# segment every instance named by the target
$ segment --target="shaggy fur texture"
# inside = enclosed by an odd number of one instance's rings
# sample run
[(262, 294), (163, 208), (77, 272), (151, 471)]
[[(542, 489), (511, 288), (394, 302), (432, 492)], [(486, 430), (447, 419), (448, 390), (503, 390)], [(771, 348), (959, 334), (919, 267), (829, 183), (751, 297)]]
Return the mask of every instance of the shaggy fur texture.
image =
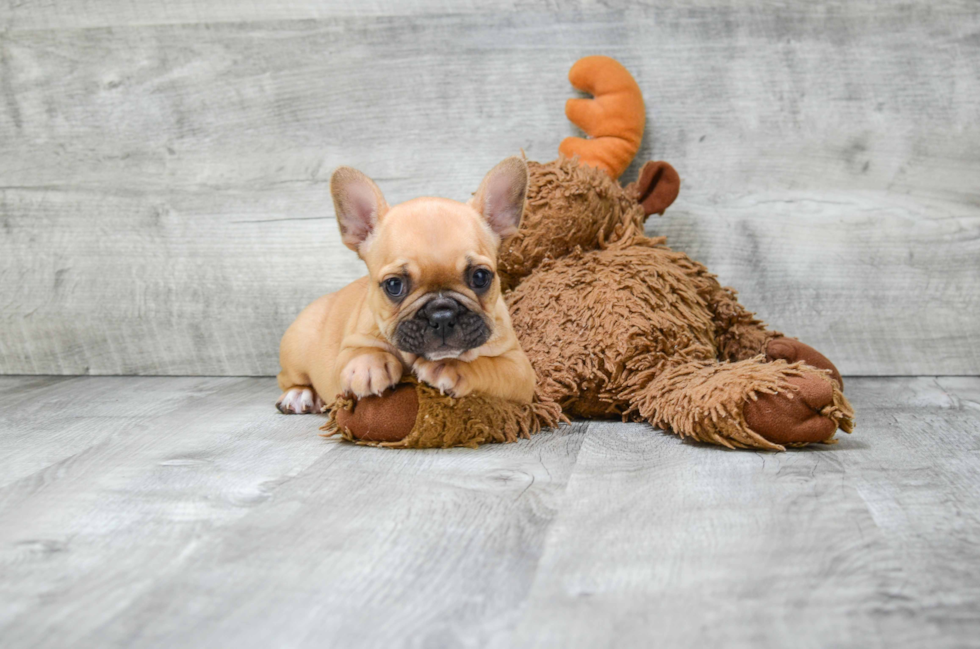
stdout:
[[(529, 405), (517, 404), (503, 400), (474, 395), (457, 399), (441, 394), (437, 389), (409, 378), (403, 382), (413, 385), (418, 403), (418, 410), (414, 424), (403, 439), (395, 441), (376, 441), (363, 439), (366, 431), (357, 429), (356, 421), (344, 426), (337, 420), (342, 411), (350, 412), (365, 405), (350, 399), (339, 399), (331, 409), (328, 421), (321, 429), (327, 431), (324, 436), (340, 435), (343, 439), (365, 445), (393, 448), (444, 448), (460, 446), (473, 447), (486, 443), (510, 443), (537, 433), (543, 428), (555, 427), (561, 422), (566, 422), (557, 403), (537, 400)], [(373, 402), (370, 407), (385, 408), (384, 402)]]
[[(674, 431), (680, 436), (733, 448), (759, 448), (771, 450), (784, 450), (784, 445), (773, 442), (750, 428), (745, 418), (744, 405), (749, 401), (755, 401), (763, 394), (774, 395), (787, 392), (796, 398), (797, 387), (789, 379), (808, 376), (821, 381), (828, 380), (825, 373), (800, 363), (790, 365), (782, 361), (768, 363), (761, 357), (732, 363), (694, 361), (677, 364), (660, 373), (651, 382), (636, 381), (636, 389), (628, 394), (632, 407), (626, 414), (652, 423), (656, 426)], [(838, 426), (847, 432), (851, 430), (853, 413), (839, 388), (833, 384), (831, 403), (822, 408), (817, 416), (832, 420), (836, 425), (830, 428), (832, 437), (834, 428)], [(787, 445), (801, 446), (805, 443)]]
[[(829, 373), (799, 364), (767, 363), (762, 355), (768, 342), (781, 334), (770, 331), (739, 304), (733, 290), (722, 287), (704, 266), (665, 246), (665, 238), (647, 238), (642, 231), (644, 212), (626, 190), (573, 161), (559, 159), (550, 163), (533, 165), (526, 228), (522, 227), (501, 266), (509, 277), (524, 278), (507, 297), (515, 330), (537, 373), (541, 397), (558, 402), (569, 415), (588, 418), (618, 417), (644, 420), (687, 437), (732, 447), (782, 448), (749, 428), (743, 415), (744, 405), (762, 393), (791, 395), (796, 389), (786, 379), (806, 375), (809, 380), (831, 382)], [(850, 431), (853, 411), (836, 386), (832, 403), (820, 413)], [(557, 201), (547, 199), (553, 193), (559, 196)]]
[(592, 167), (579, 166), (574, 160), (560, 158), (550, 163), (528, 162), (529, 183), (525, 210), (518, 233), (503, 244), (498, 254), (498, 270), (503, 290), (512, 289), (544, 260), (562, 258), (577, 248), (590, 249), (604, 246), (606, 242), (620, 240), (629, 232), (642, 231), (644, 212), (637, 202), (603, 171)]

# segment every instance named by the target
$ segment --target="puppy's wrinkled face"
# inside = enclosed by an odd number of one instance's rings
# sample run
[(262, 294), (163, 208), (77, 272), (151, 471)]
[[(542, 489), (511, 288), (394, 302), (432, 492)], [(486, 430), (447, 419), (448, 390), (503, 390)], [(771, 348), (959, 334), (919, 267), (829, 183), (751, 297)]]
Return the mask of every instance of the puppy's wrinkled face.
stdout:
[(493, 336), (500, 291), (496, 273), (496, 237), (477, 212), (467, 205), (444, 199), (422, 198), (399, 205), (386, 214), (365, 256), (371, 275), (370, 304), (383, 335), (400, 350), (432, 360), (457, 357), (465, 351), (481, 346)]
[(382, 335), (398, 349), (431, 361), (457, 357), (494, 339), (508, 320), (497, 277), (496, 258), (501, 241), (517, 232), (523, 210), (527, 183), (527, 169), (523, 159), (508, 158), (488, 173), (473, 198), (467, 204), (440, 198), (417, 198), (389, 209), (379, 190), (367, 177), (352, 169), (340, 168), (330, 182), (344, 243), (356, 251), (368, 266), (370, 281), (368, 304)]

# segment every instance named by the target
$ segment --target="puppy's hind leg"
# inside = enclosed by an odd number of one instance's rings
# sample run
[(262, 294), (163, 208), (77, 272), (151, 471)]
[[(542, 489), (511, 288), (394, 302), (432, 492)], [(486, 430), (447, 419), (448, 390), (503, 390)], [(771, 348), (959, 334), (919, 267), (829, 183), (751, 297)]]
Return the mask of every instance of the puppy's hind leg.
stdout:
[(279, 387), (284, 391), (276, 403), (276, 407), (282, 414), (298, 414), (321, 413), (324, 409), (323, 401), (310, 384), (310, 378), (304, 373), (293, 370), (282, 370), (278, 376)]
[(280, 344), (280, 363), (282, 370), (278, 375), (278, 385), (282, 393), (276, 404), (277, 409), (284, 414), (321, 413), (324, 408), (323, 402), (313, 387), (313, 382), (309, 374), (307, 358), (315, 348), (319, 333), (319, 324), (324, 318), (325, 313), (335, 297), (331, 294), (319, 299), (304, 309), (285, 333)]
[(322, 413), (325, 409), (325, 404), (312, 388), (308, 386), (300, 386), (287, 389), (276, 402), (276, 406), (279, 411), (284, 414), (299, 414)]

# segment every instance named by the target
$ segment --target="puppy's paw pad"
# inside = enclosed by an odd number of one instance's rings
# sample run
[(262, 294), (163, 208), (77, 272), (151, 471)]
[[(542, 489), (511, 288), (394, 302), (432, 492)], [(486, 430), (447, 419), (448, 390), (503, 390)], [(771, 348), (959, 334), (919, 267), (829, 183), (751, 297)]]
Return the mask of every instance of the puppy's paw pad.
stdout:
[(324, 404), (318, 395), (314, 395), (312, 388), (292, 388), (281, 395), (276, 404), (277, 409), (284, 414), (305, 414), (322, 412)]
[(341, 388), (344, 393), (360, 397), (382, 394), (384, 391), (398, 383), (402, 375), (402, 367), (400, 361), (389, 354), (380, 354), (364, 354), (351, 359), (342, 372)]

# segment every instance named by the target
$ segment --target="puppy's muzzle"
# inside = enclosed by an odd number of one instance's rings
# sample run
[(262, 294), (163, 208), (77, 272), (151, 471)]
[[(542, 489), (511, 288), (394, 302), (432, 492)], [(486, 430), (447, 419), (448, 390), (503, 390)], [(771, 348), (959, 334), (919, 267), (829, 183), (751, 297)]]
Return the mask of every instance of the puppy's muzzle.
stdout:
[(472, 311), (453, 297), (442, 295), (436, 295), (416, 311), (414, 315), (400, 322), (396, 327), (394, 341), (398, 349), (432, 360), (455, 357), (465, 351), (483, 345), (490, 337), (491, 331), (484, 317)]

